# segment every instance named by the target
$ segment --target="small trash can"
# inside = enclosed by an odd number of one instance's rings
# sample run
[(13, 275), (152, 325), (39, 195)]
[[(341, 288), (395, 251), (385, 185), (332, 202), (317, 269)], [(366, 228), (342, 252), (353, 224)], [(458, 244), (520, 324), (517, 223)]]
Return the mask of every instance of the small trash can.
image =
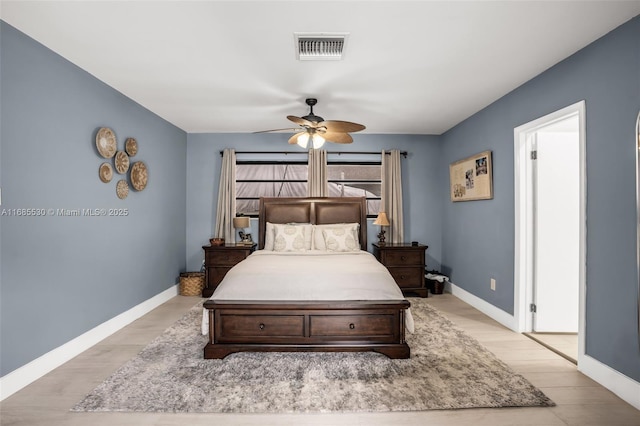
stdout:
[(444, 288), (445, 283), (450, 279), (438, 271), (433, 270), (429, 270), (425, 272), (425, 278), (426, 284), (429, 290), (433, 294), (443, 294)]

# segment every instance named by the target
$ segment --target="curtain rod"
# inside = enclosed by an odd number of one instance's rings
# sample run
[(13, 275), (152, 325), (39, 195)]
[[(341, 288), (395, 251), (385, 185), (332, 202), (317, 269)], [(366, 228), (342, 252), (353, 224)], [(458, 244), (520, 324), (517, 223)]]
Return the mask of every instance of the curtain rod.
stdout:
[[(291, 154), (304, 154), (308, 151), (236, 151), (235, 154), (282, 154), (286, 155)], [(327, 154), (348, 155), (371, 155), (380, 154), (380, 152), (366, 151), (351, 151), (347, 152), (337, 151), (327, 151)], [(405, 159), (409, 153), (406, 151), (401, 151), (400, 153)], [(223, 151), (220, 151), (220, 155), (223, 156)], [(386, 155), (390, 155), (390, 152), (385, 152)]]

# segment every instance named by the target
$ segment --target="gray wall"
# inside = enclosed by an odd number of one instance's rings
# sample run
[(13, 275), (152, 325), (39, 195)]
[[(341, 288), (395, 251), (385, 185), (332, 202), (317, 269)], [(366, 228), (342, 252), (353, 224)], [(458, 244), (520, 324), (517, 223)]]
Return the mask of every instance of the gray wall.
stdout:
[[(5, 23), (0, 24), (1, 150), (2, 209), (38, 208), (69, 209), (124, 208), (129, 210), (126, 217), (30, 217), (0, 216), (1, 237), (0, 316), (1, 376), (6, 374), (174, 285), (185, 262), (186, 134)], [(115, 129), (120, 150), (127, 136), (137, 137), (140, 151), (134, 159), (144, 161), (149, 169), (149, 184), (143, 192), (132, 191), (124, 201), (116, 198), (115, 185), (120, 175), (107, 185), (98, 179), (98, 168), (102, 161), (95, 147), (95, 131), (103, 125)]]
[[(635, 380), (640, 380), (640, 357), (636, 322), (637, 300), (635, 181), (635, 149), (634, 132), (636, 116), (640, 108), (640, 17), (636, 18), (530, 81), (443, 135), (441, 181), (445, 182), (449, 170), (443, 165), (490, 148), (493, 152), (494, 178), (494, 200), (452, 204), (444, 191), (441, 195), (444, 202), (443, 241), (443, 263), (455, 284), (511, 314), (514, 306), (514, 167), (513, 160), (515, 127), (584, 99), (586, 103), (587, 189), (587, 293), (586, 353)], [(489, 289), (489, 277), (497, 279), (497, 292)]]
[[(408, 152), (408, 157), (402, 159), (402, 169), (405, 230), (405, 239), (409, 241), (419, 241), (429, 246), (427, 252), (427, 263), (429, 268), (439, 268), (441, 256), (441, 229), (442, 215), (438, 174), (439, 174), (440, 145), (436, 136), (354, 134), (354, 144), (345, 146), (330, 144), (326, 145), (327, 151), (369, 151), (378, 152), (382, 150), (397, 149)], [(208, 239), (213, 236), (221, 160), (220, 151), (226, 148), (233, 148), (237, 151), (303, 151), (299, 148), (287, 145), (287, 134), (189, 134), (187, 146), (187, 220), (189, 225), (187, 231), (187, 265), (190, 270), (199, 270), (203, 257), (202, 245), (208, 244)], [(379, 230), (377, 226), (371, 224), (368, 228), (368, 242), (377, 241), (376, 235)], [(269, 155), (269, 159), (286, 159), (284, 155)], [(257, 237), (257, 223), (254, 219), (252, 234)], [(350, 160), (359, 157), (348, 156)], [(370, 156), (365, 158), (372, 161)]]

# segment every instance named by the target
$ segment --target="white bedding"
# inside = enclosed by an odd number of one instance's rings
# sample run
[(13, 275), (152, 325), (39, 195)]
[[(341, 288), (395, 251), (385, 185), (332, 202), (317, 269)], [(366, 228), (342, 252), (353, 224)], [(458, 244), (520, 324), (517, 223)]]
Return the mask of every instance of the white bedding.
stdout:
[[(348, 252), (333, 252), (310, 250), (303, 252), (279, 252), (260, 250), (253, 253), (228, 272), (211, 297), (212, 300), (292, 300), (307, 301), (368, 300), (403, 300), (404, 296), (387, 269), (368, 251)], [(410, 310), (406, 309), (405, 324), (409, 332), (414, 332), (414, 323)], [(208, 314), (204, 308), (202, 326), (202, 334), (208, 334)]]

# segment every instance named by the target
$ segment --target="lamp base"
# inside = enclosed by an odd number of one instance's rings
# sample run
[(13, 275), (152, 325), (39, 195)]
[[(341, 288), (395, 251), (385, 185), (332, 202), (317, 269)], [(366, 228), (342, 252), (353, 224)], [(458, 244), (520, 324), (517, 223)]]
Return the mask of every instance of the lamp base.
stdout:
[(378, 245), (385, 245), (385, 233), (384, 229), (381, 229), (377, 236), (379, 240), (378, 241)]

